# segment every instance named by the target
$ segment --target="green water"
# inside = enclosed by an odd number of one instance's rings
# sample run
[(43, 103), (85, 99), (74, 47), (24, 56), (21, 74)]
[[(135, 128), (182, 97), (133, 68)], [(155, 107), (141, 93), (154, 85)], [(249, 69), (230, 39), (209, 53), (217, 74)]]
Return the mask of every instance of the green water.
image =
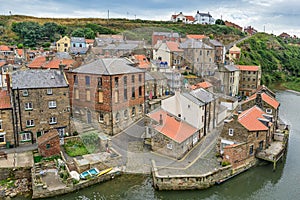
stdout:
[(124, 175), (108, 182), (104, 183), (69, 194), (50, 199), (79, 200), (111, 200), (126, 199), (131, 200), (166, 199), (196, 199), (219, 200), (240, 200), (248, 199), (267, 200), (289, 200), (300, 199), (300, 158), (299, 154), (300, 150), (300, 96), (287, 92), (277, 92), (277, 99), (281, 102), (280, 109), (280, 115), (283, 120), (291, 125), (290, 139), (286, 159), (279, 163), (275, 172), (272, 172), (272, 164), (257, 167), (246, 172), (228, 181), (221, 185), (215, 186), (206, 190), (184, 191), (155, 191), (152, 186), (152, 182), (151, 177), (139, 175)]

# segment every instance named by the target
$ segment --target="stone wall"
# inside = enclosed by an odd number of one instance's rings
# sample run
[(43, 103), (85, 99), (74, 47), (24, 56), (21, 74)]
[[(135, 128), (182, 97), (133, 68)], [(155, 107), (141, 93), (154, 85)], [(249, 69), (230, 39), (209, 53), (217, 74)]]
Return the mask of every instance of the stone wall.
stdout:
[(186, 190), (201, 189), (205, 189), (215, 185), (215, 183), (232, 176), (232, 170), (231, 166), (227, 166), (206, 174), (200, 175), (185, 175), (179, 176), (181, 175), (173, 176), (163, 176), (159, 175), (156, 168), (154, 163), (152, 170), (153, 180), (153, 184), (156, 189), (161, 190)]
[(22, 179), (24, 178), (31, 179), (31, 168), (14, 168), (16, 169), (10, 168), (0, 168), (0, 180), (6, 180), (7, 178), (16, 179)]
[(0, 112), (0, 121), (2, 121), (2, 128), (4, 129), (0, 129), (0, 133), (5, 132), (5, 141), (4, 143), (0, 143), (0, 147), (7, 147), (7, 143), (13, 145), (15, 141), (14, 136), (13, 126), (12, 121), (12, 109), (1, 109)]

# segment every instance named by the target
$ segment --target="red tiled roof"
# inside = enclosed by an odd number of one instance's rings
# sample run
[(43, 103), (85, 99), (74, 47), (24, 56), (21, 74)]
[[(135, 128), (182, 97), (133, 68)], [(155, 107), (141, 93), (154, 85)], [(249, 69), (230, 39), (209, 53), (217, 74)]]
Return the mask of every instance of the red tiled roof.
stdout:
[(145, 68), (150, 68), (150, 63), (147, 59), (145, 55), (134, 55), (135, 60), (138, 62), (138, 67), (140, 68), (147, 69)]
[(44, 56), (37, 56), (39, 57), (35, 57), (33, 61), (32, 59), (32, 62), (28, 64), (28, 67), (31, 68), (41, 68), (46, 62), (46, 57)]
[(191, 86), (191, 88), (192, 90), (200, 88), (206, 89), (209, 88), (213, 86), (212, 84), (206, 81), (202, 82), (201, 82)]
[(237, 65), (238, 68), (242, 71), (258, 71), (259, 70), (259, 66), (253, 66), (241, 65)]
[[(270, 105), (271, 106), (275, 109), (277, 109), (278, 108), (280, 104), (277, 100), (265, 93), (262, 93), (261, 96), (263, 101)], [(256, 99), (257, 95), (256, 93), (251, 96), (245, 101), (242, 103), (245, 103)]]
[(253, 107), (241, 113), (238, 117), (238, 119), (239, 123), (243, 125), (247, 130), (252, 131), (257, 131), (268, 130), (268, 127), (264, 125), (260, 120), (259, 122), (259, 118), (264, 119), (265, 119), (263, 115), (265, 112), (261, 110), (258, 106), (253, 106)]
[(191, 21), (195, 21), (195, 18), (192, 16), (185, 16), (187, 20)]
[(6, 61), (0, 61), (0, 67), (4, 66), (6, 63)]
[(181, 49), (179, 49), (179, 44), (177, 42), (171, 41), (167, 41), (166, 44), (168, 47), (170, 51), (179, 52), (180, 51), (184, 51)]
[(46, 142), (48, 142), (52, 139), (56, 137), (59, 137), (58, 131), (55, 129), (50, 130), (48, 133), (43, 134), (42, 136), (38, 137), (38, 144), (40, 145)]
[(23, 54), (23, 49), (17, 49), (17, 54), (20, 56), (24, 55)]
[(0, 45), (0, 51), (10, 51), (10, 48), (8, 46), (4, 45)]
[(175, 117), (169, 116), (166, 111), (162, 110), (158, 110), (158, 111), (149, 114), (150, 118), (158, 122), (159, 122), (160, 118), (160, 115), (162, 115), (163, 122), (163, 126), (158, 124), (155, 128), (155, 129), (164, 135), (175, 141), (180, 144), (181, 143), (193, 135), (197, 130), (196, 128), (190, 125), (183, 121), (175, 119)]
[(8, 91), (2, 90), (0, 90), (0, 109), (6, 109), (11, 108), (10, 98), (7, 92)]
[(67, 69), (76, 61), (72, 59), (61, 59), (63, 60), (55, 58), (53, 59), (44, 65), (43, 68), (47, 68), (48, 70), (48, 68), (53, 69), (59, 69), (59, 65), (61, 64), (66, 65), (66, 69)]
[(93, 44), (94, 42), (94, 40), (92, 39), (86, 39), (86, 43), (89, 44)]
[(195, 39), (200, 40), (205, 38), (209, 38), (207, 36), (203, 35), (191, 34), (189, 34), (185, 36), (189, 39)]

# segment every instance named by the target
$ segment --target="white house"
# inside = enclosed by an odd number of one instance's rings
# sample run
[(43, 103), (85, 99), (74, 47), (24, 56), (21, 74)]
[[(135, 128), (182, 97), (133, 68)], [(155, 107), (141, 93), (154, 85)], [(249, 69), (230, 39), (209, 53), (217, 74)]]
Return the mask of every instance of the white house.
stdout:
[(179, 14), (172, 15), (171, 20), (173, 22), (180, 22), (188, 24), (192, 24), (194, 21), (195, 20), (193, 16), (187, 16), (182, 14), (184, 13), (180, 12)]
[(196, 16), (195, 14), (195, 19), (194, 24), (215, 24), (215, 19), (211, 16), (209, 12), (207, 13), (200, 13), (198, 10)]
[(189, 93), (185, 93), (175, 92), (175, 95), (161, 101), (161, 108), (166, 111), (177, 117), (200, 130), (200, 135), (199, 133), (200, 138), (205, 135), (204, 134), (204, 130), (205, 122), (204, 124), (205, 114), (205, 103), (196, 98), (190, 94)]

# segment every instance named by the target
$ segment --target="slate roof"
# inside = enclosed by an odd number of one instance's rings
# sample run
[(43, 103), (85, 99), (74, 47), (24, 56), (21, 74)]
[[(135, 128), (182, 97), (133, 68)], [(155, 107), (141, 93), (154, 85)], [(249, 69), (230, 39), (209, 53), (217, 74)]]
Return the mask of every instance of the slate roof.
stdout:
[(71, 37), (71, 42), (76, 43), (85, 43), (85, 38), (83, 37)]
[(138, 47), (138, 44), (131, 43), (129, 44), (122, 43), (118, 45), (112, 44), (111, 44), (106, 47), (102, 49), (104, 50), (132, 50)]
[(151, 71), (153, 72), (149, 72), (152, 77), (156, 80), (162, 80), (167, 79), (163, 73), (159, 71)]
[(211, 39), (208, 41), (211, 41), (209, 42), (215, 46), (222, 46), (224, 45), (220, 42), (216, 40)]
[(192, 136), (198, 129), (181, 120), (179, 120), (169, 114), (165, 111), (161, 109), (157, 111), (149, 114), (150, 118), (158, 122), (159, 122), (160, 118), (160, 115), (162, 115), (163, 123), (162, 125), (159, 124), (154, 127), (155, 129), (156, 130), (169, 138), (180, 144), (181, 143)]
[(224, 68), (231, 72), (237, 71), (240, 69), (238, 68), (234, 65), (225, 65)]
[(87, 50), (88, 52), (88, 47), (70, 47), (70, 52), (73, 54), (79, 54), (77, 53), (82, 54), (86, 54)]
[(172, 37), (179, 38), (180, 37), (178, 33), (176, 32), (153, 32), (153, 35), (159, 36)]
[(204, 104), (204, 103), (192, 95), (188, 93), (182, 93), (183, 96), (192, 102), (200, 106), (203, 106)]
[(10, 97), (7, 91), (5, 90), (0, 90), (0, 109), (7, 109), (11, 108)]
[(155, 80), (148, 71), (147, 73), (146, 71), (145, 76), (145, 81), (154, 81)]
[(135, 73), (139, 73), (144, 72), (144, 71), (138, 68), (131, 66), (132, 62), (124, 58), (102, 58), (104, 59), (99, 59), (95, 61), (85, 65), (83, 65), (71, 71), (77, 73), (90, 74), (109, 75), (126, 74)]
[(190, 92), (190, 94), (201, 101), (206, 103), (211, 102), (215, 99), (214, 98), (213, 94), (207, 91), (202, 88), (197, 88), (199, 89), (196, 89)]
[(38, 69), (32, 70), (28, 69), (30, 70), (21, 71), (17, 71), (13, 73), (12, 74), (12, 89), (26, 89), (47, 88), (54, 88), (67, 87), (68, 85), (65, 78), (64, 74), (62, 73), (58, 70), (46, 70)]
[(180, 48), (198, 48), (213, 49), (213, 48), (206, 44), (201, 41), (193, 39), (189, 39), (184, 42), (180, 44)]

